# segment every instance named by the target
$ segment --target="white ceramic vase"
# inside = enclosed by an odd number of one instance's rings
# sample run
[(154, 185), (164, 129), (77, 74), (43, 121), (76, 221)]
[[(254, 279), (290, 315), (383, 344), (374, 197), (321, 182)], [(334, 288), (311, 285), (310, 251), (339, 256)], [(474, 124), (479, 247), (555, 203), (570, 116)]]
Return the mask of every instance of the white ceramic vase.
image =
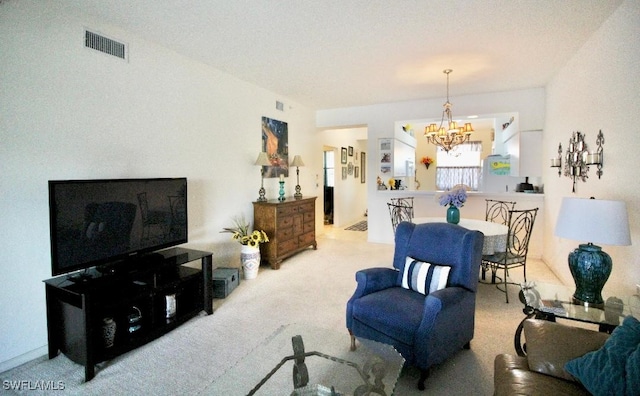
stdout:
[(259, 247), (254, 247), (247, 245), (242, 245), (241, 250), (241, 259), (243, 270), (244, 275), (244, 279), (254, 279), (257, 277), (260, 264), (260, 251)]

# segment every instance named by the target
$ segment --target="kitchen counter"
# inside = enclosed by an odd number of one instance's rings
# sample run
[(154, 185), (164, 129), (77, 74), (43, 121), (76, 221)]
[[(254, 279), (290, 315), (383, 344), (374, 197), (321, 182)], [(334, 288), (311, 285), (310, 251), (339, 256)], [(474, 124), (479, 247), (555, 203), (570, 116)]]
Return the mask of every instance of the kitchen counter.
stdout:
[[(377, 193), (382, 194), (387, 194), (391, 197), (422, 196), (440, 196), (448, 191), (434, 190), (426, 191), (428, 190), (377, 190)], [(492, 192), (470, 191), (466, 193), (470, 197), (501, 197), (511, 199), (517, 197), (519, 198), (525, 196), (544, 197), (544, 193), (507, 192)], [(495, 200), (499, 198), (491, 198)]]
[[(393, 243), (394, 237), (387, 205), (391, 198), (414, 197), (414, 217), (444, 217), (446, 208), (439, 204), (439, 199), (446, 191), (400, 190), (377, 190), (375, 196), (371, 197), (374, 204), (369, 209), (368, 241), (379, 243)], [(533, 231), (529, 254), (533, 258), (540, 258), (542, 254), (542, 231), (544, 227), (544, 193), (498, 192), (493, 193), (472, 191), (467, 193), (467, 200), (460, 210), (461, 218), (485, 220), (486, 199), (509, 201), (516, 202), (515, 209), (528, 209), (539, 208)]]

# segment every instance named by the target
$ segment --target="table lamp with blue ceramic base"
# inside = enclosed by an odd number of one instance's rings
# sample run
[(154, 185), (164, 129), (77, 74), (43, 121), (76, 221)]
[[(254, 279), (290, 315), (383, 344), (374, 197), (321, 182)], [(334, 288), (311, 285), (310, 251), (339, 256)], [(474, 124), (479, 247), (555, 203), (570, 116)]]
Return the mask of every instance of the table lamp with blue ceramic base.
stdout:
[(568, 264), (576, 285), (576, 290), (573, 296), (577, 303), (586, 302), (592, 305), (600, 306), (604, 304), (601, 292), (610, 275), (612, 268), (612, 261), (610, 255), (603, 251), (600, 246), (589, 244), (581, 244), (568, 256)]
[(573, 198), (563, 198), (555, 230), (555, 235), (564, 238), (589, 242), (581, 245), (568, 255), (568, 264), (576, 286), (576, 290), (573, 296), (574, 302), (579, 304), (600, 307), (604, 305), (601, 292), (612, 271), (612, 260), (610, 256), (594, 243), (609, 245), (631, 245), (626, 202), (604, 200)]

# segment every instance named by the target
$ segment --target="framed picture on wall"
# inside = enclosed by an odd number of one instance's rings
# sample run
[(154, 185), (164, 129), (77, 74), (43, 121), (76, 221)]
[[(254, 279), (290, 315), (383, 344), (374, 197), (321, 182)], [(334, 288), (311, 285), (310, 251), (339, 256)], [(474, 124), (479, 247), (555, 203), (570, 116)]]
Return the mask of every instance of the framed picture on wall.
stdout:
[(262, 139), (262, 151), (267, 153), (271, 166), (263, 166), (264, 178), (275, 178), (281, 175), (288, 177), (289, 173), (288, 144), (288, 123), (266, 117), (262, 117), (261, 137)]
[(347, 148), (343, 147), (341, 149), (341, 164), (346, 164), (347, 162)]
[(355, 166), (354, 171), (354, 177), (357, 178), (359, 177), (359, 166)]
[(347, 178), (347, 167), (344, 167), (343, 165), (342, 170), (342, 180), (346, 180)]
[(360, 164), (361, 172), (360, 179), (361, 183), (365, 183), (366, 181), (366, 175), (365, 177), (366, 169), (366, 153), (364, 152), (362, 152), (360, 156)]
[(353, 148), (352, 146), (348, 146), (348, 154), (349, 156), (353, 156), (354, 153)]

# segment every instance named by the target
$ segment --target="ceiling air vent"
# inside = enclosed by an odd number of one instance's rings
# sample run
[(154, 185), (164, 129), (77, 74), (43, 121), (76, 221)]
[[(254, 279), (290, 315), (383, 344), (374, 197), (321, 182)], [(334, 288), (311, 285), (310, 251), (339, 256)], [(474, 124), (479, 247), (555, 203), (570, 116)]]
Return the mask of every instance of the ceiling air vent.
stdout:
[(85, 29), (85, 47), (97, 50), (107, 54), (112, 55), (125, 60), (127, 59), (127, 51), (126, 44), (121, 43)]

